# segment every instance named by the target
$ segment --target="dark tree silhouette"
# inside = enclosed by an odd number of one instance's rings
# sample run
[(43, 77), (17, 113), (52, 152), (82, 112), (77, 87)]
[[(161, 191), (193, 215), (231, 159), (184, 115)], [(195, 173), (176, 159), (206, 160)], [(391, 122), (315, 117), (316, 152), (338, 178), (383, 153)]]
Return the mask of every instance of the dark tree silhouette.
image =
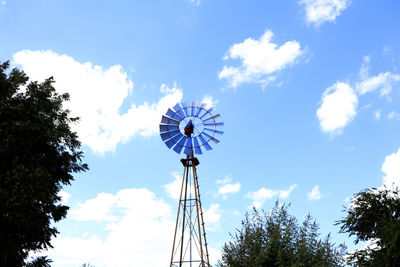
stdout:
[(358, 266), (400, 266), (400, 193), (398, 188), (391, 190), (386, 188), (379, 189), (374, 188), (370, 189), (366, 189), (354, 195), (353, 200), (350, 206), (346, 208), (347, 216), (336, 223), (341, 225), (341, 232), (356, 237), (355, 242), (356, 244), (362, 241), (370, 241), (372, 246), (357, 250), (350, 254), (348, 261)]
[(67, 94), (58, 95), (53, 86), (53, 79), (49, 78), (42, 83), (34, 82), (28, 82), (28, 77), (21, 71), (17, 69), (9, 70), (9, 62), (0, 64), (0, 266), (32, 266), (47, 265), (51, 260), (41, 257), (29, 264), (25, 262), (29, 252), (39, 251), (51, 247), (51, 238), (56, 236), (59, 231), (51, 224), (62, 219), (66, 216), (68, 207), (60, 203), (61, 198), (58, 194), (63, 185), (69, 185), (73, 178), (72, 173), (88, 170), (88, 166), (81, 161), (82, 154), (77, 136), (70, 128), (70, 124), (75, 122), (79, 119), (69, 117), (69, 111), (64, 109), (62, 105), (69, 98)]
[(260, 267), (265, 266), (343, 266), (343, 257), (345, 254), (346, 248), (344, 244), (337, 246), (331, 242), (330, 234), (323, 239), (319, 239), (320, 234), (318, 233), (319, 227), (315, 220), (308, 214), (302, 224), (299, 225), (296, 218), (288, 213), (288, 206), (284, 205), (280, 205), (277, 200), (272, 211), (268, 213), (254, 209), (252, 215), (246, 214), (245, 218), (242, 222), (241, 229), (238, 229), (236, 235), (231, 235), (233, 240), (223, 245), (222, 262), (219, 262), (219, 266), (243, 267), (248, 266)]

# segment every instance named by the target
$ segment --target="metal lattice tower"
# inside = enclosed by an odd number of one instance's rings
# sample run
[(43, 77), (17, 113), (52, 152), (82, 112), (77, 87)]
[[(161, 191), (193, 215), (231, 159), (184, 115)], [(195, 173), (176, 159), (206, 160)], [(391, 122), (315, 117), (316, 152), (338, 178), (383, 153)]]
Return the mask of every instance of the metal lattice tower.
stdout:
[(202, 154), (201, 146), (207, 150), (213, 150), (209, 143), (210, 141), (217, 143), (220, 141), (214, 137), (217, 134), (223, 134), (223, 132), (215, 129), (216, 127), (223, 126), (223, 122), (215, 122), (220, 115), (211, 115), (212, 108), (206, 109), (204, 104), (198, 107), (194, 101), (191, 106), (185, 104), (181, 105), (178, 103), (173, 108), (174, 110), (168, 109), (167, 113), (162, 118), (160, 126), (160, 135), (165, 144), (179, 154), (183, 150), (187, 158), (181, 159), (184, 169), (181, 185), (180, 195), (171, 256), (170, 267), (195, 266), (208, 267), (210, 265), (201, 200), (196, 166), (199, 166), (199, 161), (193, 154)]

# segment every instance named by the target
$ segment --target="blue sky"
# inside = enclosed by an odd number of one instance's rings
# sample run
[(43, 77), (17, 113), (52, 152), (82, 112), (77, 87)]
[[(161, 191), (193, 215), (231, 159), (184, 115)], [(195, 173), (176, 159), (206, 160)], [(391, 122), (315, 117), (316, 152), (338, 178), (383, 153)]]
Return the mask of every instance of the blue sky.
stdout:
[(75, 176), (75, 181), (62, 191), (65, 203), (71, 207), (68, 217), (57, 226), (61, 234), (53, 241), (54, 249), (47, 252), (54, 261), (54, 266), (75, 266), (87, 262), (100, 266), (167, 266), (169, 261), (177, 203), (176, 194), (182, 170), (180, 156), (163, 145), (158, 133), (158, 124), (166, 110), (181, 101), (202, 101), (214, 106), (224, 122), (224, 134), (214, 150), (200, 156), (198, 171), (212, 262), (217, 261), (223, 243), (230, 240), (229, 233), (233, 233), (252, 205), (268, 210), (277, 198), (286, 203), (292, 203), (290, 210), (300, 221), (309, 212), (318, 220), (323, 236), (331, 232), (335, 242), (346, 242), (353, 250), (352, 239), (338, 232), (334, 222), (344, 216), (343, 207), (348, 205), (352, 195), (367, 187), (400, 185), (400, 31), (399, 3), (395, 1), (327, 0), (246, 1), (210, 0), (108, 1), (28, 1), (2, 0), (0, 4), (0, 61), (10, 60), (36, 81), (54, 75), (57, 91), (71, 93), (71, 101), (64, 105), (81, 118), (80, 124), (73, 126), (81, 140), (90, 171)]

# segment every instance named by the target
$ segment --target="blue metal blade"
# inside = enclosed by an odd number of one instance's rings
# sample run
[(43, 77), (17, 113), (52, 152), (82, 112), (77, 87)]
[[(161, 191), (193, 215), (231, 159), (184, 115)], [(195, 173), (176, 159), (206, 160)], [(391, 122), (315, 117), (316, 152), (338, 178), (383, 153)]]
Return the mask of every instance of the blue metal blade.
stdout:
[(182, 108), (178, 102), (173, 108), (177, 113), (180, 117), (181, 119), (181, 120), (185, 118), (186, 116), (184, 112), (183, 113)]
[(206, 149), (207, 150), (212, 150), (212, 148), (208, 143), (202, 136), (202, 134), (201, 134), (198, 136), (202, 144)]
[(201, 120), (204, 116), (205, 118), (205, 115), (210, 114), (211, 116), (211, 112), (213, 109), (213, 107), (212, 107), (208, 109), (205, 114), (203, 114), (200, 118)]
[(168, 124), (179, 125), (179, 121), (175, 120), (165, 116), (162, 116), (162, 118), (161, 123)]
[(195, 155), (196, 154), (202, 154), (202, 151), (198, 142), (197, 137), (195, 137), (193, 138), (194, 144)]
[(182, 108), (185, 114), (185, 117), (190, 116), (188, 104), (186, 103), (182, 103)]
[(186, 136), (183, 136), (175, 146), (173, 149), (176, 153), (180, 154), (181, 150), (182, 152), (182, 148), (183, 148), (187, 138)]
[(161, 124), (160, 125), (160, 131), (161, 133), (166, 132), (177, 130), (179, 130), (179, 126), (175, 125)]
[(185, 147), (184, 153), (187, 155), (192, 155), (192, 138), (190, 137), (186, 139), (188, 140), (187, 141)]
[(165, 132), (160, 134), (162, 140), (164, 141), (175, 136), (180, 133), (179, 129), (177, 130), (172, 131), (168, 132)]
[(201, 134), (203, 134), (208, 138), (214, 142), (217, 143), (221, 142), (219, 140), (211, 136), (204, 132)]
[(169, 149), (177, 143), (183, 136), (180, 132), (178, 134), (170, 139), (166, 142), (165, 143)]
[(204, 122), (205, 122), (212, 119), (214, 120), (222, 116), (220, 114), (216, 114), (218, 115), (215, 115), (203, 121)]
[(196, 107), (198, 108), (198, 110), (195, 116), (197, 116), (198, 117), (202, 110), (204, 110), (205, 105), (203, 102), (200, 107)]
[(220, 123), (204, 123), (204, 126), (224, 126), (224, 123), (222, 122), (218, 122)]
[(195, 114), (195, 110), (197, 105), (196, 102), (193, 101), (192, 103), (191, 112), (191, 116), (194, 116)]
[(167, 116), (176, 120), (180, 121), (184, 118), (182, 118), (175, 112), (170, 109), (169, 108), (166, 114)]
[(215, 130), (213, 129), (205, 128), (203, 129), (214, 133), (221, 134), (225, 133), (222, 131)]

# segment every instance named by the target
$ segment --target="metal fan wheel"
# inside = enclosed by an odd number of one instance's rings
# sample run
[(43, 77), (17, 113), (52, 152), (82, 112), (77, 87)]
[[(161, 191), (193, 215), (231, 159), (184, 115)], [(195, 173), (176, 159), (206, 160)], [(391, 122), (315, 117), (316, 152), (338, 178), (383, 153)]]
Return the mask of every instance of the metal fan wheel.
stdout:
[[(191, 105), (177, 103), (173, 108), (168, 110), (162, 117), (160, 125), (160, 134), (163, 141), (164, 141), (168, 148), (173, 148), (176, 153), (180, 154), (183, 149), (186, 155), (202, 154), (202, 148), (209, 150), (213, 150), (209, 143), (212, 141), (218, 143), (218, 139), (214, 137), (217, 134), (223, 134), (223, 132), (215, 129), (220, 126), (223, 126), (223, 122), (217, 122), (217, 120), (220, 116), (220, 114), (214, 115), (210, 112), (214, 109), (212, 108), (205, 109), (205, 104), (198, 106), (194, 101)], [(188, 136), (185, 135), (185, 127), (191, 122), (194, 126), (193, 133)]]

